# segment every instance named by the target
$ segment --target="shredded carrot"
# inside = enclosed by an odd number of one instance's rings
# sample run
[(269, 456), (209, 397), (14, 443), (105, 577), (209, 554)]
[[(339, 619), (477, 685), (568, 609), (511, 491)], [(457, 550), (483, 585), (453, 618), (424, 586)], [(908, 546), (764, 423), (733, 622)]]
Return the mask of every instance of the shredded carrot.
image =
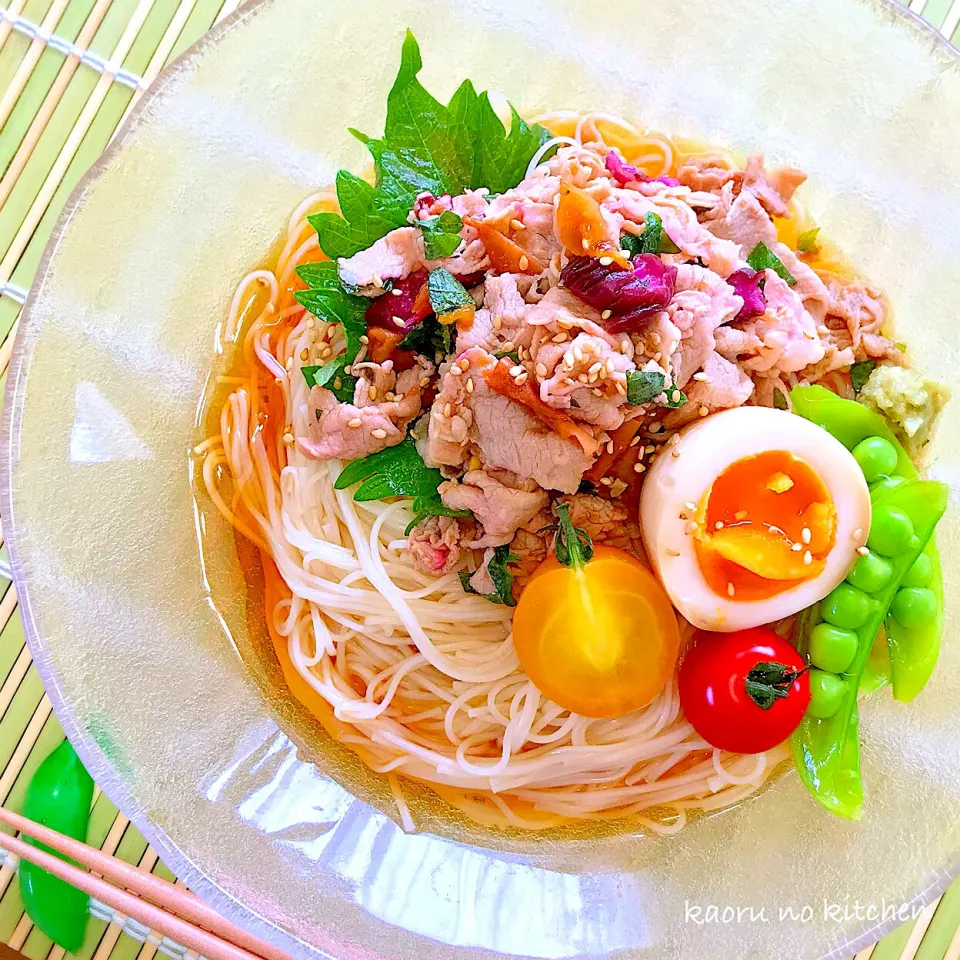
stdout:
[(527, 407), (534, 416), (564, 439), (576, 440), (588, 456), (595, 454), (601, 445), (568, 415), (552, 408), (542, 401), (532, 383), (528, 381), (518, 385), (510, 373), (511, 365), (507, 362), (502, 361), (489, 367), (483, 374), (485, 381), (489, 387), (504, 396)]
[(641, 424), (639, 418), (623, 422), (611, 435), (613, 446), (612, 453), (605, 447), (583, 478), (595, 485), (599, 484), (600, 478), (606, 475), (625, 450), (629, 448), (630, 443), (639, 431)]
[(476, 229), (480, 238), (483, 243), (493, 268), (498, 273), (519, 273), (535, 275), (541, 273), (544, 267), (537, 259), (528, 253), (517, 243), (504, 233), (501, 225), (491, 220), (476, 220), (464, 217), (464, 222)]
[(558, 238), (569, 253), (577, 256), (610, 257), (624, 267), (628, 267), (629, 263), (620, 252), (619, 245), (612, 244), (608, 237), (608, 226), (602, 215), (600, 204), (583, 190), (565, 182), (561, 185), (557, 213)]

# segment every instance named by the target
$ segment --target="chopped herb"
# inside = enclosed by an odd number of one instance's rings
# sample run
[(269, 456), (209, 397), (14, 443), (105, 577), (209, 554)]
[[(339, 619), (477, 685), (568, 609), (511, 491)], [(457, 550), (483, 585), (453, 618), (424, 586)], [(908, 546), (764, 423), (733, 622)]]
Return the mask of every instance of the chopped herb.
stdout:
[(753, 270), (761, 271), (772, 268), (789, 286), (794, 286), (797, 281), (780, 259), (770, 249), (766, 244), (761, 241), (753, 249), (747, 259), (748, 264)]
[(677, 253), (681, 251), (664, 230), (662, 220), (659, 214), (651, 211), (645, 215), (645, 227), (639, 238), (639, 252), (656, 254)]
[(628, 253), (631, 260), (643, 251), (643, 243), (640, 235), (624, 232), (620, 238), (620, 247)]
[(658, 371), (635, 371), (627, 371), (627, 402), (636, 405), (646, 404), (655, 400), (658, 396), (665, 395), (667, 401), (661, 405), (672, 408), (678, 408), (684, 405), (687, 400), (686, 396), (676, 388), (667, 388), (665, 375)]
[(855, 392), (859, 393), (867, 381), (876, 366), (876, 360), (869, 359), (853, 364), (850, 369), (851, 382)]
[(579, 528), (574, 527), (570, 517), (568, 504), (562, 502), (557, 505), (558, 524), (556, 530), (554, 547), (557, 560), (560, 564), (578, 569), (590, 561), (594, 554), (594, 548), (592, 540), (587, 532)]
[(820, 229), (818, 226), (804, 232), (798, 237), (797, 246), (798, 253), (808, 253), (816, 251), (818, 247), (817, 240)]
[[(514, 577), (508, 568), (508, 564), (518, 562), (520, 558), (511, 552), (509, 545), (503, 545), (496, 548), (487, 565), (487, 569), (496, 589), (490, 594), (479, 594), (489, 601), (503, 604), (511, 607), (516, 605), (512, 590)], [(466, 571), (460, 571), (459, 576), (464, 592), (478, 594), (469, 582), (472, 574)]]
[(428, 279), (428, 290), (431, 307), (438, 318), (442, 318), (446, 315), (454, 313), (464, 307), (475, 307), (474, 300), (459, 281), (447, 270), (440, 268), (430, 272)]
[(500, 350), (502, 351), (497, 351), (493, 354), (496, 359), (509, 359), (514, 364), (520, 364), (519, 351), (515, 350), (507, 352)]
[(343, 288), (335, 262), (312, 262), (297, 267), (297, 274), (309, 289), (296, 292), (296, 299), (323, 322), (340, 324), (345, 338), (345, 351), (321, 367), (303, 367), (302, 370), (308, 386), (324, 386), (331, 390), (341, 402), (348, 401), (353, 397), (356, 378), (343, 373), (344, 368), (354, 360), (361, 346), (360, 337), (366, 333), (365, 311), (370, 301), (349, 293)]
[(350, 256), (366, 248), (394, 228), (408, 225), (407, 217), (418, 194), (423, 193), (458, 195), (466, 188), (485, 186), (498, 193), (519, 183), (532, 156), (551, 136), (543, 126), (526, 124), (512, 108), (509, 134), (495, 113), (486, 94), (478, 95), (469, 80), (464, 82), (446, 107), (427, 92), (417, 78), (422, 65), (419, 47), (409, 30), (403, 42), (400, 70), (388, 96), (384, 137), (379, 141), (355, 130), (350, 131), (369, 148), (376, 166), (375, 186), (343, 170), (337, 175), (336, 184), (341, 214), (317, 213), (308, 218), (318, 233), (321, 250), (332, 259)]
[(779, 410), (788, 410), (788, 402), (782, 390), (776, 389), (773, 396), (774, 407)]
[(354, 500), (361, 502), (384, 499), (393, 496), (412, 497), (414, 518), (406, 529), (405, 534), (424, 518), (431, 515), (470, 516), (470, 511), (452, 511), (443, 504), (437, 490), (444, 477), (438, 469), (427, 467), (420, 455), (412, 438), (408, 435), (401, 443), (350, 463), (343, 470), (335, 483), (335, 489), (342, 490), (356, 483), (361, 484), (354, 494)]
[(452, 256), (461, 243), (460, 231), (463, 224), (462, 219), (455, 213), (451, 211), (446, 211), (438, 216), (416, 222), (423, 235), (425, 252), (428, 259), (440, 259)]
[(400, 349), (411, 350), (421, 355), (431, 359), (438, 353), (445, 355), (451, 354), (453, 347), (452, 326), (439, 323), (435, 316), (431, 314), (412, 329), (398, 345)]

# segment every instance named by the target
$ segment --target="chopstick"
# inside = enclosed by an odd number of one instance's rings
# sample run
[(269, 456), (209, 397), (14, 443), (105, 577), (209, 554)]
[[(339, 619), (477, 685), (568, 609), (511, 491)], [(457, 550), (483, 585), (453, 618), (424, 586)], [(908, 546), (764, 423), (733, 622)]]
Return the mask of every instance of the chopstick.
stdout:
[(151, 874), (144, 874), (131, 865), (19, 815), (0, 806), (0, 822), (28, 835), (101, 875), (103, 879), (34, 847), (19, 838), (0, 833), (0, 846), (22, 859), (33, 863), (118, 911), (212, 960), (289, 960), (286, 954), (242, 930), (223, 918), (195, 895)]

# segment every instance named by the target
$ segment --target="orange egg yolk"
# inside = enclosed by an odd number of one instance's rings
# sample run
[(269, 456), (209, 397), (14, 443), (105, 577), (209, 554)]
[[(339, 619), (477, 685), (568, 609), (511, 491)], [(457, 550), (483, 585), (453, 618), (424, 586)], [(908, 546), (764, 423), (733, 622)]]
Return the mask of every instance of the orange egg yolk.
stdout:
[(718, 476), (699, 506), (694, 544), (700, 568), (709, 586), (720, 596), (745, 600), (766, 600), (822, 573), (825, 559), (834, 545), (836, 534), (836, 508), (823, 482), (809, 464), (786, 451), (769, 451), (734, 462)]

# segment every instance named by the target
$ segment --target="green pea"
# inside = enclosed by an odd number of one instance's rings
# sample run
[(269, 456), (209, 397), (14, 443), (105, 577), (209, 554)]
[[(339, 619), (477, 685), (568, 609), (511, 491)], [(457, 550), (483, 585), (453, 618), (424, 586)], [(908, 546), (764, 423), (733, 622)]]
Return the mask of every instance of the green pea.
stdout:
[(840, 677), (833, 673), (813, 668), (809, 673), (811, 699), (807, 710), (813, 717), (825, 719), (834, 715), (840, 707), (846, 688), (846, 682)]
[(901, 586), (906, 587), (923, 587), (927, 585), (931, 579), (933, 574), (933, 562), (930, 556), (922, 552), (908, 572), (902, 577)]
[(898, 590), (890, 606), (890, 612), (895, 619), (905, 627), (909, 629), (914, 629), (925, 626), (934, 620), (937, 614), (937, 599), (932, 590), (924, 588), (909, 587)]
[(812, 663), (823, 670), (841, 674), (851, 665), (857, 652), (858, 638), (854, 631), (820, 622), (811, 632), (809, 642), (809, 653)]
[(854, 630), (862, 625), (867, 619), (871, 611), (871, 600), (864, 592), (846, 583), (841, 583), (823, 600), (821, 610), (823, 619), (833, 626)]
[(848, 582), (859, 589), (867, 593), (875, 593), (885, 587), (890, 580), (893, 570), (892, 564), (886, 559), (872, 552), (861, 556), (859, 558), (847, 577)]
[(887, 477), (883, 477), (869, 485), (871, 496), (875, 498), (879, 494), (895, 488), (905, 482), (904, 478), (899, 476), (891, 476)]
[(852, 452), (854, 457), (861, 468), (868, 483), (872, 482), (880, 477), (890, 475), (896, 468), (898, 461), (898, 454), (896, 448), (887, 440), (878, 436), (872, 436), (865, 439), (856, 445)]
[(914, 536), (914, 527), (910, 518), (903, 510), (891, 505), (878, 507), (874, 513), (867, 543), (870, 549), (886, 557), (898, 556), (908, 548)]

